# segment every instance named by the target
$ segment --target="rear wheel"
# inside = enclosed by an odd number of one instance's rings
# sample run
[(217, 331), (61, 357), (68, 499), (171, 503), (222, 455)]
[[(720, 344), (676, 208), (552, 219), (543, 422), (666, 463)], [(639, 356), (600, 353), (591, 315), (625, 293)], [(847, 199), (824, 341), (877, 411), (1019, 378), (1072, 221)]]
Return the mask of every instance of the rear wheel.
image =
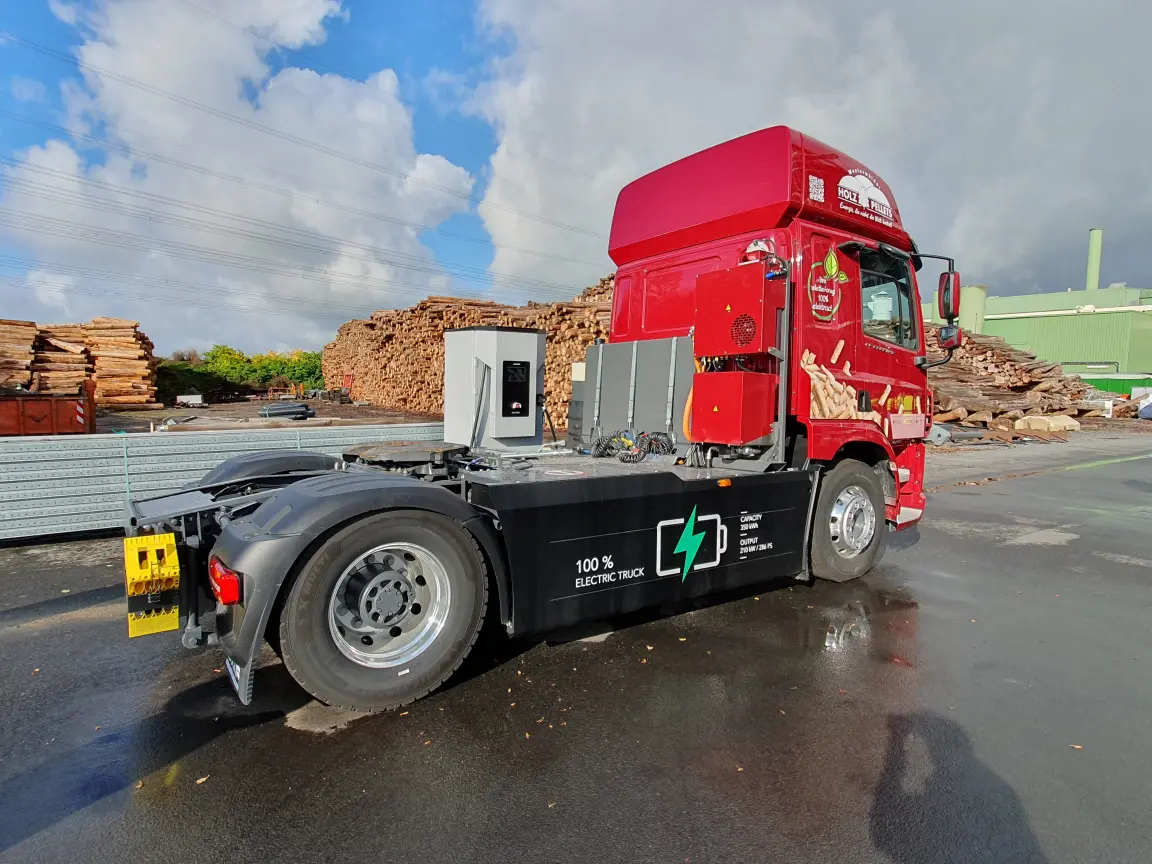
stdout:
[(870, 570), (882, 554), (887, 530), (884, 515), (884, 500), (880, 480), (872, 468), (856, 460), (844, 459), (822, 476), (813, 521), (810, 550), (811, 571), (815, 577), (833, 582), (845, 582), (861, 576)]
[(304, 689), (326, 704), (365, 710), (391, 709), (423, 696), (443, 683), (467, 656), (479, 632), (486, 611), (487, 591), (484, 562), (473, 539), (457, 522), (438, 514), (422, 511), (395, 511), (373, 516), (348, 526), (329, 539), (304, 566), (284, 601), (279, 623), (279, 646), (285, 665)]

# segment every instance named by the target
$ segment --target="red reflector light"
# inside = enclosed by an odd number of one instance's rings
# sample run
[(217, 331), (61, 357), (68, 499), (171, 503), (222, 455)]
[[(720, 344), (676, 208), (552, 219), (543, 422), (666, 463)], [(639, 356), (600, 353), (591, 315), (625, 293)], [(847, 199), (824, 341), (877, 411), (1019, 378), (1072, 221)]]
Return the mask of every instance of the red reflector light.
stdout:
[(209, 561), (209, 580), (212, 592), (219, 603), (223, 605), (234, 605), (239, 603), (241, 599), (241, 592), (242, 576), (222, 563), (217, 557), (212, 556)]

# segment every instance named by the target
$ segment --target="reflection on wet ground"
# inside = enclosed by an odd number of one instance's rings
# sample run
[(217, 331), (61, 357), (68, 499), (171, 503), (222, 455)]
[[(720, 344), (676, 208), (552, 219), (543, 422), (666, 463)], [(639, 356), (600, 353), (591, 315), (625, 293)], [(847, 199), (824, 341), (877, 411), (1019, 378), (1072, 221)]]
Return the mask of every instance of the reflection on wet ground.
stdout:
[[(1140, 622), (1148, 601), (1139, 563), (1152, 557), (1119, 516), (1142, 504), (1128, 465), (1075, 476), (1081, 509), (1070, 514), (1068, 474), (999, 484), (1002, 495), (973, 498), (946, 492), (932, 502), (938, 521), (894, 542), (883, 565), (865, 580), (844, 585), (778, 585), (755, 594), (608, 623), (606, 638), (583, 639), (602, 627), (545, 642), (511, 642), (489, 629), (452, 685), (396, 714), (358, 716), (310, 703), (272, 656), (258, 673), (252, 708), (237, 704), (212, 654), (190, 654), (159, 640), (124, 641), (119, 605), (44, 601), (0, 617), (0, 706), (6, 729), (0, 744), (0, 861), (64, 860), (82, 850), (91, 862), (204, 860), (228, 848), (237, 860), (297, 863), (322, 848), (326, 858), (356, 860), (547, 861), (958, 861), (1139, 861), (1152, 838), (1140, 816), (1152, 698), (1137, 682), (1152, 643)], [(1009, 543), (1017, 534), (987, 535), (980, 526), (1000, 523), (1034, 533), (1058, 529), (1071, 537), (1061, 545)], [(369, 801), (378, 819), (357, 818)]]

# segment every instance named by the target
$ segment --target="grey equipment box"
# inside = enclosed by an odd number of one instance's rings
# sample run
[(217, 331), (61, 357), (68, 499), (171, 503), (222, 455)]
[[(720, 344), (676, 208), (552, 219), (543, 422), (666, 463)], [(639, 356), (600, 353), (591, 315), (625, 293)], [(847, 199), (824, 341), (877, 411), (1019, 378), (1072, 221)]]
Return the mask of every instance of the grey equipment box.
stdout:
[(545, 339), (545, 331), (493, 326), (480, 326), (445, 331), (444, 403), (444, 436), (446, 442), (476, 449), (496, 450), (542, 446)]
[(683, 411), (692, 385), (695, 368), (691, 337), (674, 337), (665, 339), (595, 344), (587, 349), (580, 412), (581, 418), (581, 436), (585, 442), (592, 442), (596, 436), (622, 430), (637, 432), (667, 432), (679, 444), (686, 444), (682, 432)]

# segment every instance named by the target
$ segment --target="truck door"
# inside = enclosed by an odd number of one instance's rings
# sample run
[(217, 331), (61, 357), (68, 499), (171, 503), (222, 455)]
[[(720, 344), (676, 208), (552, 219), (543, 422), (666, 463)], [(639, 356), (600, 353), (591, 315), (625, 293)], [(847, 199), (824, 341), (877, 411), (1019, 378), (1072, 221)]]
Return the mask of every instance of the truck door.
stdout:
[(819, 424), (823, 421), (846, 421), (855, 419), (849, 387), (855, 387), (858, 362), (860, 289), (859, 269), (854, 255), (846, 254), (837, 247), (851, 237), (812, 229), (805, 226), (802, 233), (803, 256), (795, 281), (795, 331), (798, 337), (793, 355), (794, 406), (798, 417)]
[(857, 357), (859, 363), (858, 376), (870, 392), (874, 409), (884, 416), (884, 434), (898, 447), (903, 440), (923, 438), (925, 430), (924, 414), (928, 411), (927, 379), (924, 371), (916, 366), (916, 358), (922, 351), (919, 303), (908, 261), (874, 249), (864, 249), (859, 253), (860, 283), (860, 338)]

